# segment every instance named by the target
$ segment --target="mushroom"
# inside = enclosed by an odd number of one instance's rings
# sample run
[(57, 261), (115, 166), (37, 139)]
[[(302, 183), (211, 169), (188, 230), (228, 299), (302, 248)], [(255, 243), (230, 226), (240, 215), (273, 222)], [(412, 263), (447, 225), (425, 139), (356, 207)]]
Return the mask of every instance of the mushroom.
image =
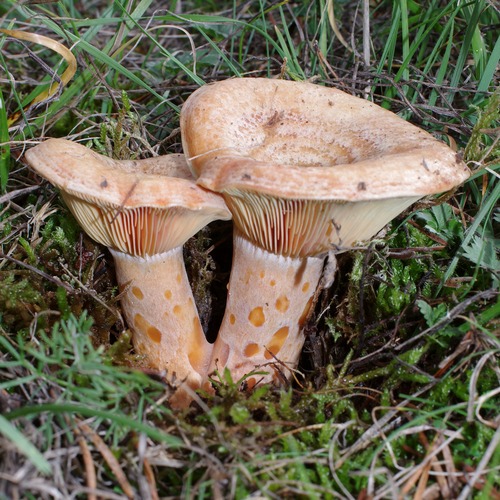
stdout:
[[(183, 262), (182, 247), (185, 241), (214, 219), (230, 219), (231, 215), (220, 196), (195, 185), (183, 155), (176, 154), (135, 161), (117, 161), (96, 153), (83, 146), (64, 139), (49, 139), (26, 152), (26, 160), (36, 171), (60, 189), (63, 199), (82, 227), (94, 240), (108, 247), (114, 259), (124, 315), (131, 330), (136, 351), (144, 356), (150, 368), (166, 371), (167, 381), (174, 386), (180, 386), (185, 382), (192, 390), (200, 387), (206, 375), (212, 347), (206, 340), (199, 318)], [(177, 390), (172, 400), (173, 405), (181, 407), (189, 403), (188, 389)]]
[[(296, 367), (305, 338), (302, 330), (314, 303), (315, 291), (320, 280), (326, 253), (340, 253), (374, 236), (391, 220), (423, 196), (449, 190), (469, 177), (469, 171), (456, 153), (427, 133), (377, 105), (337, 90), (308, 83), (255, 78), (240, 78), (203, 86), (191, 95), (181, 110), (181, 127), (184, 152), (200, 186), (222, 194), (232, 214), (235, 228), (233, 259), (226, 310), (214, 348), (210, 370), (228, 367), (236, 380), (257, 369), (266, 372), (260, 381), (282, 384)], [(245, 382), (252, 387), (259, 379), (252, 376)]]

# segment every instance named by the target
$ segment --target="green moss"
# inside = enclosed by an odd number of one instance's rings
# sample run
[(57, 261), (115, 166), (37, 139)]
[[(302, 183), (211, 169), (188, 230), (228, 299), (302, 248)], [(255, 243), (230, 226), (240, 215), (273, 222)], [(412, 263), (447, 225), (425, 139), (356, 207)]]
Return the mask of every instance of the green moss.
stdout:
[[(486, 100), (486, 103), (482, 109), (476, 107), (477, 113), (477, 119), (465, 150), (465, 159), (472, 164), (480, 164), (493, 162), (497, 161), (500, 156), (500, 147), (497, 146), (490, 149), (492, 138), (487, 135), (486, 131), (493, 129), (497, 126), (500, 119), (500, 88), (497, 88), (495, 92)], [(489, 150), (488, 158), (484, 158), (485, 153)]]
[(37, 290), (29, 279), (20, 277), (18, 273), (11, 271), (1, 271), (0, 276), (0, 322), (8, 328), (17, 325), (18, 328), (22, 324), (27, 324), (32, 318), (33, 308), (29, 305), (36, 304), (40, 308), (44, 308), (44, 299), (42, 294)]
[(37, 260), (36, 253), (35, 255), (35, 250), (31, 247), (28, 241), (21, 237), (19, 237), (18, 240), (19, 243), (24, 250), (28, 259), (29, 263), (32, 265), (36, 264)]
[(58, 287), (55, 293), (58, 309), (61, 313), (61, 318), (65, 320), (69, 318), (71, 312), (70, 307), (68, 302), (67, 291), (62, 287)]

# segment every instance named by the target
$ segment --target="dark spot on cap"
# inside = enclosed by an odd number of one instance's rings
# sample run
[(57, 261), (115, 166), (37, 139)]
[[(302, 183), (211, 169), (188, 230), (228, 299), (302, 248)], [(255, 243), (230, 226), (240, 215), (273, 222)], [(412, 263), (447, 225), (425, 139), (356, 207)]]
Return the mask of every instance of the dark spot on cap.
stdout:
[(429, 170), (429, 168), (425, 159), (422, 159), (422, 165), (428, 172)]
[(457, 164), (462, 162), (463, 161), (463, 157), (461, 153), (459, 152), (457, 152), (455, 156), (455, 160)]
[(243, 173), (242, 180), (251, 180), (251, 176), (248, 174), (244, 174)]
[(106, 188), (108, 187), (108, 183), (106, 179), (105, 178), (102, 182), (101, 180), (100, 187), (102, 188)]
[(276, 110), (273, 114), (265, 124), (265, 126), (270, 127), (271, 127), (277, 124), (281, 119), (283, 115), (283, 111), (280, 112)]
[(359, 182), (357, 186), (358, 191), (364, 191), (366, 190), (366, 186), (365, 182)]

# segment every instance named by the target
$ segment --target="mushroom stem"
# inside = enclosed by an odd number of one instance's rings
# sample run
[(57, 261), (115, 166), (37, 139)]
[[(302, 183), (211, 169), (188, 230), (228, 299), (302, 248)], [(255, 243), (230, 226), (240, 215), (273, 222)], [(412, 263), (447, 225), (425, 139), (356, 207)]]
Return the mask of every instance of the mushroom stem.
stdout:
[(234, 380), (238, 380), (250, 372), (256, 370), (268, 373), (261, 377), (251, 377), (245, 381), (248, 388), (252, 388), (256, 383), (273, 383), (280, 386), (292, 375), (292, 370), (296, 367), (305, 338), (301, 330), (314, 304), (315, 292), (322, 274), (324, 257), (292, 257), (275, 254), (256, 246), (235, 229), (233, 257), (225, 314), (215, 343), (209, 372), (228, 368)]
[[(212, 349), (212, 345), (207, 342), (202, 329), (182, 258), (182, 245), (164, 253), (143, 257), (132, 256), (115, 250), (110, 250), (114, 258), (118, 283), (123, 294), (121, 298), (122, 306), (128, 324), (133, 333), (133, 341), (137, 351), (145, 355), (148, 365), (167, 372), (167, 380), (175, 386), (185, 384), (192, 389), (198, 389), (206, 377)], [(176, 398), (182, 399), (182, 394), (176, 394)]]

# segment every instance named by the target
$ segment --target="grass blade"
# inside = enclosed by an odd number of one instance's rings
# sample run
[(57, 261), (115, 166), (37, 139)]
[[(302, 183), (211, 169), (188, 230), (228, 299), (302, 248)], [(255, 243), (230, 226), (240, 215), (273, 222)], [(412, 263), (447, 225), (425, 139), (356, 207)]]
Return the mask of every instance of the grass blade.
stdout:
[(26, 406), (13, 411), (4, 416), (8, 418), (7, 422), (20, 417), (26, 417), (38, 415), (47, 412), (61, 414), (78, 414), (92, 418), (98, 418), (111, 421), (139, 433), (143, 433), (152, 439), (162, 442), (172, 447), (180, 447), (184, 444), (180, 438), (170, 435), (156, 428), (131, 418), (124, 414), (115, 414), (110, 412), (76, 404), (53, 404), (49, 403), (35, 406)]
[[(500, 37), (498, 37), (496, 43), (488, 60), (486, 64), (480, 81), (477, 90), (480, 92), (487, 92), (491, 85), (495, 85), (495, 76), (496, 72), (500, 59)], [(498, 85), (498, 80), (496, 82)]]
[[(483, 2), (474, 2), (474, 8), (468, 20), (466, 31), (456, 63), (454, 72), (452, 75), (450, 82), (450, 87), (455, 88), (459, 86), (459, 82), (463, 77), (463, 73), (466, 63), (467, 58), (471, 51), (473, 39), (477, 29), (477, 25)], [(456, 93), (453, 90), (448, 97), (450, 105), (453, 101)]]
[[(49, 99), (64, 87), (73, 77), (76, 71), (77, 67), (76, 59), (70, 50), (60, 43), (48, 37), (33, 33), (15, 30), (0, 29), (0, 33), (13, 38), (38, 44), (48, 48), (56, 52), (62, 56), (67, 63), (67, 67), (61, 76), (59, 77), (54, 73), (52, 80), (57, 79), (57, 81), (52, 81), (48, 88), (37, 94), (33, 101), (29, 102), (27, 106), (33, 106), (44, 101)], [(8, 118), (7, 122), (9, 126), (16, 122), (22, 115), (22, 111), (17, 111), (14, 115)]]
[(439, 293), (444, 285), (453, 275), (460, 259), (463, 251), (469, 244), (484, 220), (486, 220), (491, 214), (494, 209), (497, 205), (500, 198), (500, 183), (497, 182), (492, 192), (485, 198), (479, 211), (474, 219), (473, 223), (469, 227), (465, 236), (462, 242), (459, 250), (451, 261), (443, 277), (442, 282), (436, 293)]
[(2, 434), (16, 446), (18, 450), (30, 460), (40, 473), (47, 474), (51, 474), (51, 467), (49, 463), (30, 441), (25, 437), (23, 433), (18, 430), (17, 427), (8, 420), (2, 415), (0, 415), (0, 433)]

